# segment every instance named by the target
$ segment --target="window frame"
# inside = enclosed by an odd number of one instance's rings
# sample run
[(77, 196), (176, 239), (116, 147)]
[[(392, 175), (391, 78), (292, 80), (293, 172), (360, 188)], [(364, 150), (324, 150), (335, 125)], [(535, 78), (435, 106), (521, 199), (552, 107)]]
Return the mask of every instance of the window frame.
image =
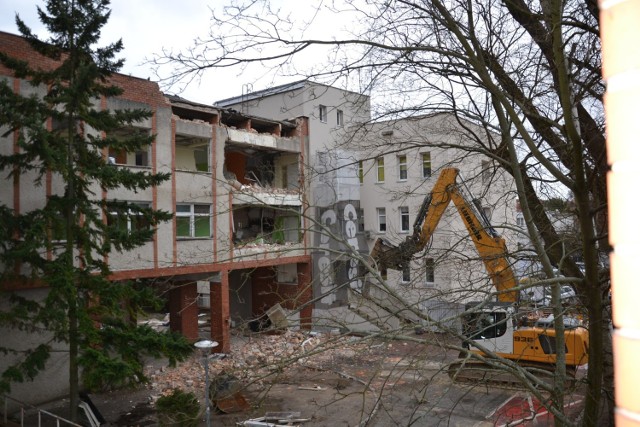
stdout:
[[(421, 153), (422, 173), (422, 177), (425, 178), (430, 178), (432, 175), (433, 170), (432, 165), (432, 163), (431, 152), (423, 152), (425, 153)], [(424, 166), (428, 163), (428, 168)]]
[[(212, 230), (212, 205), (204, 203), (176, 203), (175, 210), (176, 227), (175, 228), (176, 239), (209, 239), (213, 237)], [(208, 236), (198, 235), (198, 231), (199, 219), (208, 218)], [(189, 235), (179, 234), (180, 229), (181, 227), (180, 220), (185, 218), (187, 218), (189, 222)], [(196, 212), (197, 211), (196, 207), (202, 208), (206, 206), (208, 209), (208, 213)], [(188, 207), (190, 211), (179, 211), (179, 207)]]
[(400, 232), (407, 233), (410, 231), (410, 222), (409, 207), (407, 206), (399, 206), (398, 210), (400, 217)]
[(343, 127), (344, 123), (344, 114), (343, 110), (337, 109), (336, 112), (336, 123), (338, 127)]
[(409, 264), (405, 265), (401, 272), (401, 281), (403, 284), (407, 284), (411, 282), (411, 266), (412, 265)]
[(481, 180), (482, 184), (489, 184), (491, 180), (492, 172), (492, 168), (491, 161), (489, 160), (481, 160)]
[(327, 106), (319, 104), (319, 118), (320, 122), (325, 123), (327, 122)]
[[(408, 178), (408, 171), (407, 156), (405, 155), (399, 155), (398, 157), (397, 155), (398, 163), (398, 180), (401, 181), (406, 181)], [(403, 176), (404, 173), (404, 178)]]
[(377, 207), (376, 211), (378, 230), (379, 233), (386, 233), (387, 229), (386, 214), (386, 208), (382, 207)]
[(425, 281), (425, 285), (428, 287), (433, 287), (435, 284), (435, 260), (432, 258), (425, 258), (425, 273), (424, 277)]
[[(130, 234), (135, 226), (135, 231), (147, 231), (151, 230), (151, 222), (142, 223), (142, 227), (140, 227), (140, 222), (133, 220), (139, 217), (143, 217), (143, 215), (130, 209), (125, 210), (116, 209), (115, 206), (109, 206), (107, 214), (107, 223), (108, 227), (115, 226), (121, 229), (120, 216), (124, 215), (126, 222), (126, 232)], [(151, 202), (135, 202), (129, 202), (130, 205), (135, 205), (145, 209), (151, 209)], [(108, 222), (112, 219), (116, 219), (117, 223), (111, 224)]]
[(376, 158), (375, 163), (376, 161), (376, 182), (379, 183), (384, 183), (385, 181), (384, 159), (383, 155), (380, 157)]

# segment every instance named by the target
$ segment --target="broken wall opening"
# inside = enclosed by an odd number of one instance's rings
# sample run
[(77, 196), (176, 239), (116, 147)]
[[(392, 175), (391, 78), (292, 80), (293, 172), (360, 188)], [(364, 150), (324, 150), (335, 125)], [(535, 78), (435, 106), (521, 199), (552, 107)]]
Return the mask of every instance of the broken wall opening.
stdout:
[[(108, 160), (109, 164), (147, 167), (150, 166), (151, 152), (151, 145), (149, 144), (131, 152), (111, 146), (108, 151)], [(124, 140), (132, 140), (138, 138), (148, 138), (151, 132), (149, 129), (139, 128), (132, 126), (128, 126), (110, 132), (107, 136), (115, 139), (119, 141)]]
[(176, 170), (204, 172), (211, 172), (210, 162), (211, 154), (211, 139), (176, 134), (175, 139), (175, 154)]
[(261, 267), (251, 269), (235, 270), (229, 273), (230, 313), (232, 324), (235, 328), (246, 329), (256, 332), (271, 327), (267, 313), (277, 305), (289, 311), (295, 310), (299, 303), (302, 291), (298, 285), (298, 269), (297, 264), (286, 264), (277, 266)]
[(237, 146), (225, 147), (225, 178), (234, 180), (245, 186), (251, 186), (261, 189), (280, 189), (298, 191), (300, 186), (299, 155), (295, 153), (287, 153), (259, 150), (252, 148), (241, 148)]
[(272, 244), (299, 243), (301, 238), (300, 208), (294, 206), (284, 209), (280, 209), (269, 206), (242, 206), (244, 207), (234, 208), (233, 215), (233, 240), (235, 244), (239, 245), (256, 244), (254, 245)]

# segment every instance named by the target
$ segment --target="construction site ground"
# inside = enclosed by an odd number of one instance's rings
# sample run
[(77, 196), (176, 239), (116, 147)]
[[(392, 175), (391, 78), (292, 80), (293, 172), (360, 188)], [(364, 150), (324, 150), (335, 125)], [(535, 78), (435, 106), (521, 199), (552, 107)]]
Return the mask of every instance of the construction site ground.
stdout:
[[(211, 422), (215, 426), (235, 426), (271, 413), (288, 414), (303, 420), (297, 426), (449, 426), (550, 425), (552, 421), (541, 403), (522, 391), (493, 388), (480, 384), (474, 386), (454, 384), (444, 370), (447, 364), (458, 356), (456, 350), (445, 350), (446, 337), (437, 333), (411, 334), (395, 339), (375, 337), (282, 331), (278, 333), (238, 333), (233, 336), (231, 354), (209, 358), (210, 382), (217, 384), (213, 389), (236, 396), (239, 400), (214, 399)], [(190, 359), (173, 368), (167, 366), (166, 361), (152, 361), (147, 367), (150, 383), (142, 388), (91, 395), (93, 402), (110, 426), (153, 426), (159, 424), (154, 404), (158, 397), (176, 388), (193, 392), (204, 402), (205, 379), (202, 355), (194, 354)], [(582, 398), (577, 392), (567, 396), (568, 411), (580, 412)], [(62, 400), (45, 408), (55, 413), (67, 411)], [(215, 407), (218, 403), (226, 409), (226, 414)], [(200, 426), (206, 425), (202, 413)]]

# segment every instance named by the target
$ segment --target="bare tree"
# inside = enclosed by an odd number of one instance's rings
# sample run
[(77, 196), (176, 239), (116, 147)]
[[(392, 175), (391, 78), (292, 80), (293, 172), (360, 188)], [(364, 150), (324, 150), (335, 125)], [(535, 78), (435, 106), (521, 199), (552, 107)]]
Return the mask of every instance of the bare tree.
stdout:
[[(334, 37), (317, 37), (303, 33), (314, 23), (271, 8), (268, 1), (233, 1), (221, 15), (214, 14), (209, 35), (197, 41), (192, 49), (181, 53), (166, 52), (155, 63), (174, 66), (173, 82), (186, 82), (209, 69), (260, 64), (286, 75), (300, 75), (370, 93), (374, 104), (374, 120), (414, 116), (443, 111), (457, 116), (466, 143), (456, 147), (486, 156), (513, 176), (531, 241), (547, 276), (552, 279), (554, 265), (567, 277), (572, 277), (578, 295), (588, 314), (590, 347), (584, 425), (611, 424), (613, 406), (612, 361), (608, 307), (608, 269), (603, 267), (602, 255), (608, 253), (606, 206), (606, 164), (598, 8), (595, 0), (525, 2), (518, 0), (471, 2), (453, 0), (424, 2), (400, 0), (382, 2), (353, 0), (324, 2), (314, 10), (316, 20), (325, 15), (349, 16), (353, 25)], [(558, 196), (569, 199), (579, 227), (579, 254), (567, 253), (562, 237), (548, 216), (543, 200)], [(309, 51), (323, 52), (330, 60), (299, 70), (295, 59)], [(575, 254), (584, 259), (584, 271), (578, 267)], [(556, 328), (562, 331), (561, 316), (556, 316)], [(481, 125), (480, 129), (466, 125), (467, 121)]]

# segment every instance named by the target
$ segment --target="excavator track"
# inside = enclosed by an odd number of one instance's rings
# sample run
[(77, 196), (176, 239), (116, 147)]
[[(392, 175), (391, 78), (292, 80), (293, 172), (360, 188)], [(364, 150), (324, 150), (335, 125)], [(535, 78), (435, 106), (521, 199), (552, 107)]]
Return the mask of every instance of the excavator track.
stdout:
[[(451, 363), (447, 368), (447, 372), (452, 381), (458, 383), (492, 387), (497, 387), (505, 389), (520, 390), (525, 389), (521, 379), (514, 374), (503, 369), (500, 369), (478, 360), (460, 359)], [(534, 375), (542, 381), (552, 386), (553, 384), (554, 366), (552, 365), (533, 363), (523, 363), (519, 365), (527, 370), (531, 370)], [(566, 368), (568, 378), (565, 382), (565, 388), (573, 388), (575, 385), (575, 378), (576, 370), (572, 367)]]

